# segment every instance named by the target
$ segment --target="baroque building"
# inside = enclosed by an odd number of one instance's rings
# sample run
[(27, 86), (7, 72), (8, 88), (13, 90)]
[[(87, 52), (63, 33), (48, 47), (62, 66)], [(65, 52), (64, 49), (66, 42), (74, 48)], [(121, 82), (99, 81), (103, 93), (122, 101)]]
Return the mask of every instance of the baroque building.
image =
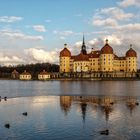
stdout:
[(19, 75), (19, 79), (22, 80), (31, 80), (32, 77), (30, 73), (25, 70), (24, 72)]
[(44, 70), (38, 74), (38, 79), (41, 80), (45, 80), (50, 79), (50, 73), (48, 73), (48, 72)]
[(130, 45), (130, 47), (128, 51), (126, 52), (125, 56), (122, 56), (120, 57), (115, 54), (112, 47), (109, 44), (108, 39), (106, 39), (105, 44), (101, 49), (102, 50), (96, 50), (92, 49), (90, 53), (87, 53), (86, 48), (85, 42), (84, 39), (84, 35), (83, 37), (83, 43), (81, 47), (81, 52), (77, 55), (72, 55), (70, 51), (67, 47), (67, 44), (64, 44), (64, 48), (60, 53), (60, 73), (67, 72), (137, 72), (137, 55), (136, 51), (132, 48), (132, 45)]

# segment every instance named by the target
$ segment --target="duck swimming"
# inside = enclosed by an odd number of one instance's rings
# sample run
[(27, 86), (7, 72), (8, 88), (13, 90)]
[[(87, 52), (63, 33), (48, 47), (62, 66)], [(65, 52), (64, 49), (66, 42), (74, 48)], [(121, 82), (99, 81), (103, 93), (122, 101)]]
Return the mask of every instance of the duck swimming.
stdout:
[(7, 127), (9, 129), (10, 128), (10, 124), (8, 123), (4, 125), (6, 129)]
[(109, 130), (107, 129), (99, 132), (101, 133), (99, 134), (104, 135), (109, 135)]
[(23, 112), (22, 115), (27, 116), (29, 114), (27, 112)]

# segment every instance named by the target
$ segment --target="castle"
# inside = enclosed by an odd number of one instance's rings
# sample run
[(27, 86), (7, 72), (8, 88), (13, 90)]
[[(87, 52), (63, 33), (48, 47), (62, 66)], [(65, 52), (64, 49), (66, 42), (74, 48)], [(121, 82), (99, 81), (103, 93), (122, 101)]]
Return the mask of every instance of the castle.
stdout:
[(122, 56), (120, 57), (115, 54), (112, 47), (109, 44), (108, 39), (106, 39), (105, 44), (101, 49), (102, 50), (94, 50), (92, 49), (90, 53), (87, 53), (84, 37), (83, 35), (83, 42), (81, 48), (81, 52), (77, 55), (72, 55), (70, 51), (67, 47), (67, 44), (64, 44), (64, 48), (60, 53), (60, 73), (79, 72), (126, 72), (130, 73), (133, 72), (137, 72), (137, 55), (136, 51), (132, 48), (132, 45), (130, 45), (130, 47), (128, 51), (126, 52), (125, 56)]

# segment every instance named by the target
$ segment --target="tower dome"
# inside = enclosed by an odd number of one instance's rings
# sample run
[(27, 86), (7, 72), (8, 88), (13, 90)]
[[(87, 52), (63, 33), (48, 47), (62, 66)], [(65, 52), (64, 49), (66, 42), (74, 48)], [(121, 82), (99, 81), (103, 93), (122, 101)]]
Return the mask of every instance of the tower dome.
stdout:
[(131, 43), (130, 48), (126, 53), (126, 57), (137, 57), (137, 54), (135, 50), (133, 48), (132, 50), (132, 45)]
[(64, 44), (65, 47), (64, 48), (60, 53), (60, 57), (71, 57), (71, 53), (67, 48), (67, 46), (66, 48), (67, 44)]
[(102, 49), (101, 50), (101, 54), (113, 54), (113, 49), (108, 43), (108, 39), (106, 39), (106, 43)]

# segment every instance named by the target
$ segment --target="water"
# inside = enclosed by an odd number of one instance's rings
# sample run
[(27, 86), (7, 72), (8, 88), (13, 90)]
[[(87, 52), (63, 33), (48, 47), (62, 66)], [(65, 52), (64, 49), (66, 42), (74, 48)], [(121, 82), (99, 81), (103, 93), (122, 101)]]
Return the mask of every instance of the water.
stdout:
[(44, 81), (28, 81), (4, 80), (0, 80), (0, 96), (17, 97), (37, 96), (46, 95), (57, 95), (55, 96), (62, 95), (107, 95), (126, 96), (139, 96), (140, 94), (140, 81), (48, 81), (42, 82)]
[[(135, 103), (140, 103), (140, 81), (48, 81), (44, 82), (38, 81), (14, 81), (0, 80), (0, 96), (4, 97), (5, 96), (9, 97), (7, 101), (1, 100), (0, 105), (0, 139), (5, 140), (25, 140), (23, 139), (32, 140), (99, 140), (140, 140), (140, 105)], [(104, 129), (109, 129), (109, 135), (101, 135), (100, 131), (106, 130)], [(5, 123), (9, 123), (11, 127), (9, 129), (4, 127)], [(28, 116), (23, 116), (22, 113), (28, 111)]]
[[(1, 100), (0, 105), (0, 139), (5, 140), (25, 140), (23, 139), (32, 140), (78, 140), (94, 140), (92, 139), (101, 140), (99, 139), (108, 140), (113, 140), (111, 139), (120, 140), (128, 140), (132, 139), (137, 140), (140, 138), (140, 116), (139, 118), (140, 107), (133, 102), (139, 102), (140, 100), (139, 98), (133, 97), (95, 96), (48, 96), (37, 96), (35, 97), (30, 97), (12, 98), (5, 101)], [(110, 134), (108, 135), (100, 135), (100, 131), (104, 130), (109, 128)], [(4, 123), (10, 123), (11, 127), (9, 129), (4, 127)], [(23, 117), (22, 113), (27, 111), (28, 115)], [(114, 104), (110, 104), (113, 100)]]

